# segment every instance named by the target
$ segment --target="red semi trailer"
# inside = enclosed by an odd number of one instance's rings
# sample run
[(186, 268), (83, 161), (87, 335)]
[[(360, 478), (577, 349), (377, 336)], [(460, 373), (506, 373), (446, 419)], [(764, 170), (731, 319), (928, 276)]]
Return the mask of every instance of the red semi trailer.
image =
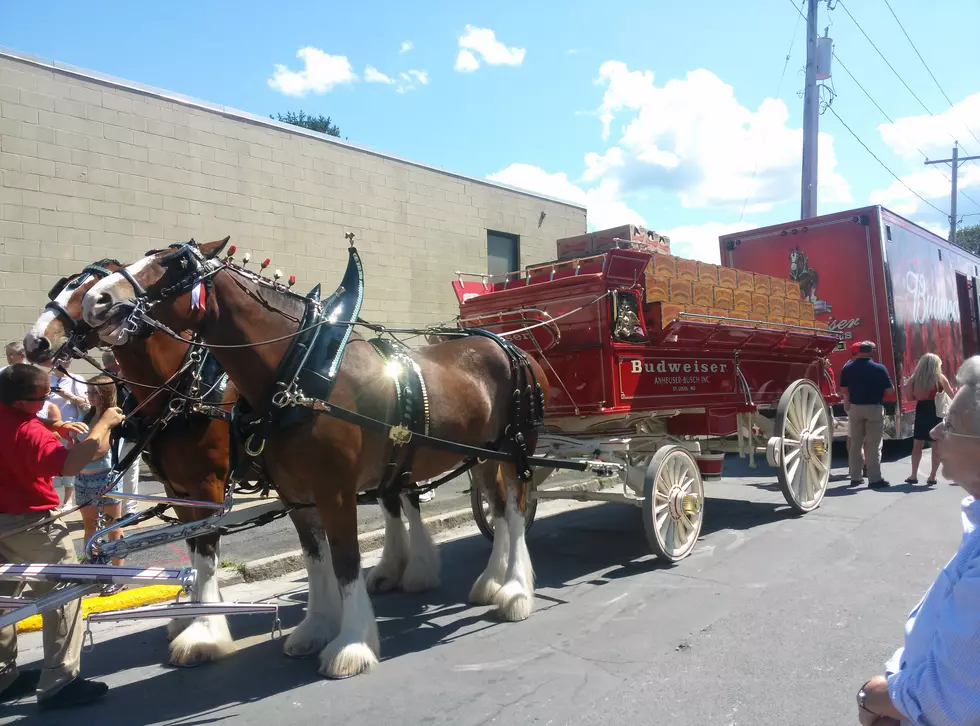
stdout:
[[(720, 241), (721, 265), (797, 280), (805, 297), (814, 303), (816, 316), (843, 337), (830, 358), (837, 376), (850, 356), (850, 343), (866, 339), (877, 343), (879, 360), (887, 366), (896, 384), (896, 394), (886, 401), (886, 438), (911, 437), (915, 404), (901, 396), (900, 383), (912, 372), (921, 354), (933, 352), (941, 356), (946, 374), (952, 377), (965, 358), (980, 352), (980, 321), (977, 280), (980, 276), (980, 258), (878, 205), (721, 236)], [(834, 415), (843, 416), (843, 410), (838, 405)]]

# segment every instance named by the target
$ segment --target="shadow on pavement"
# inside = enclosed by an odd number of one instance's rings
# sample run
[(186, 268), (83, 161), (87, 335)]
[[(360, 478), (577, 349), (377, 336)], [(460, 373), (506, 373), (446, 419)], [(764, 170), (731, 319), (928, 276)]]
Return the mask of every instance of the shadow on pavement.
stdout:
[[(98, 641), (94, 651), (83, 656), (83, 676), (102, 679), (114, 673), (135, 680), (113, 686), (105, 702), (70, 713), (74, 726), (107, 722), (124, 713), (127, 726), (173, 723), (189, 726), (216, 724), (240, 718), (245, 705), (322, 681), (316, 657), (297, 661), (282, 654), (283, 641), (268, 638), (271, 621), (268, 615), (230, 617), (232, 633), (241, 648), (220, 662), (192, 669), (156, 668), (166, 660), (168, 645), (164, 626)], [(537, 577), (537, 612), (564, 604), (548, 592), (580, 582), (602, 584), (671, 567), (651, 555), (639, 507), (612, 503), (558, 514), (536, 521), (527, 538)], [(416, 595), (393, 593), (373, 596), (385, 662), (499, 628), (521, 626), (495, 621), (490, 608), (469, 606), (468, 591), (487, 563), (492, 546), (481, 535), (473, 536), (441, 544), (443, 583), (438, 590)], [(749, 529), (797, 517), (778, 494), (763, 502), (711, 497), (710, 481), (700, 542), (707, 544), (724, 531)], [(303, 620), (306, 598), (303, 581), (294, 582), (294, 591), (280, 597), (280, 618), (286, 631)], [(747, 462), (731, 456), (726, 462), (726, 475), (760, 479), (747, 485), (772, 490), (775, 472), (757, 457), (758, 469), (749, 470)], [(41, 714), (34, 703), (23, 701), (6, 708), (4, 715), (20, 724), (52, 724), (51, 714)], [(343, 684), (325, 683), (322, 687), (335, 689), (339, 699), (361, 691), (358, 678)]]

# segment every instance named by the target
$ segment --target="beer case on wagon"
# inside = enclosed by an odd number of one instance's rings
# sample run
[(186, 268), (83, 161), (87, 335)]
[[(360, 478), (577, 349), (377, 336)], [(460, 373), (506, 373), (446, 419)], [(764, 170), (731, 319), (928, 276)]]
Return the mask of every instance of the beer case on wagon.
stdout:
[[(952, 376), (966, 358), (979, 352), (977, 279), (980, 274), (980, 258), (881, 206), (872, 206), (721, 236), (719, 245), (723, 266), (786, 278), (799, 285), (806, 312), (812, 307), (813, 318), (841, 336), (840, 343), (829, 356), (836, 377), (850, 357), (850, 344), (867, 339), (877, 344), (877, 359), (887, 367), (895, 385), (895, 393), (885, 400), (885, 436), (892, 439), (912, 436), (915, 402), (902, 397), (901, 382), (910, 376), (919, 358), (928, 351), (940, 355), (946, 375)], [(845, 421), (842, 407), (835, 407), (835, 414)], [(846, 424), (838, 426), (838, 435), (846, 434)]]
[[(703, 499), (702, 480), (720, 478), (726, 452), (737, 451), (751, 460), (763, 451), (776, 470), (785, 499), (801, 513), (818, 507), (828, 484), (833, 420), (828, 405), (840, 401), (826, 357), (840, 339), (821, 322), (801, 316), (799, 290), (788, 280), (746, 270), (732, 276), (727, 268), (665, 254), (649, 247), (630, 245), (601, 251), (580, 250), (574, 256), (501, 275), (459, 274), (452, 285), (460, 305), (459, 327), (480, 327), (504, 336), (540, 361), (550, 383), (550, 397), (545, 410), (545, 431), (538, 437), (538, 452), (554, 456), (581, 456), (604, 464), (623, 479), (623, 492), (590, 493), (536, 489), (535, 498), (564, 498), (627, 502), (643, 508), (648, 540), (657, 555), (672, 562), (690, 553), (700, 528)], [(786, 319), (786, 304), (773, 304), (774, 297), (785, 303), (789, 294), (798, 304), (794, 317)], [(474, 500), (475, 517), (480, 524), (480, 503)]]

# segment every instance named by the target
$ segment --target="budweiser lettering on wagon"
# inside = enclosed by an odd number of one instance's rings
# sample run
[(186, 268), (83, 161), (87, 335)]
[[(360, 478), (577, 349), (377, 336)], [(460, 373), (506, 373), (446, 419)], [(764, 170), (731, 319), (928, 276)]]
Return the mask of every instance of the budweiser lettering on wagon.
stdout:
[(625, 356), (619, 360), (620, 381), (624, 398), (659, 397), (690, 393), (725, 392), (733, 388), (733, 366), (729, 360), (693, 359)]
[(726, 372), (728, 364), (715, 362), (707, 363), (696, 361), (690, 362), (661, 360), (657, 362), (638, 359), (631, 359), (631, 373), (693, 373)]

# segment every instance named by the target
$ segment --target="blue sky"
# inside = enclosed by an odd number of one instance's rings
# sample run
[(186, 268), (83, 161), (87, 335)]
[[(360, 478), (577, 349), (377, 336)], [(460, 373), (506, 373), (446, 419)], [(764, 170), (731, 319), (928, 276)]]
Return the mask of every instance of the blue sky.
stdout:
[[(211, 2), (127, 3), (3, 3), (0, 45), (261, 114), (302, 109), (331, 116), (353, 142), (475, 176), (487, 176), (589, 204), (590, 221), (603, 227), (635, 220), (671, 234), (680, 252), (710, 258), (717, 233), (793, 219), (799, 216), (799, 169), (805, 29), (792, 0), (666, 2), (662, 1), (449, 3), (440, 1), (349, 3), (296, 1), (286, 4)], [(948, 155), (954, 136), (971, 153), (979, 154), (980, 103), (975, 44), (968, 33), (949, 29), (980, 27), (980, 4), (974, 0), (888, 0), (954, 105), (952, 109), (911, 48), (883, 0), (847, 0), (830, 10), (821, 2), (820, 29), (829, 26), (838, 56), (898, 125), (891, 126), (838, 64), (833, 67), (834, 110), (887, 166), (944, 213), (938, 213), (899, 185), (828, 111), (821, 118), (821, 213), (878, 201), (938, 231), (947, 226), (948, 184), (936, 170), (923, 167), (919, 148), (932, 158)], [(885, 64), (845, 12), (847, 8), (934, 116), (930, 117)], [(961, 168), (963, 192), (980, 202), (980, 163)], [(980, 207), (961, 195), (959, 214), (980, 213)], [(795, 41), (782, 84), (779, 77), (795, 30)]]

